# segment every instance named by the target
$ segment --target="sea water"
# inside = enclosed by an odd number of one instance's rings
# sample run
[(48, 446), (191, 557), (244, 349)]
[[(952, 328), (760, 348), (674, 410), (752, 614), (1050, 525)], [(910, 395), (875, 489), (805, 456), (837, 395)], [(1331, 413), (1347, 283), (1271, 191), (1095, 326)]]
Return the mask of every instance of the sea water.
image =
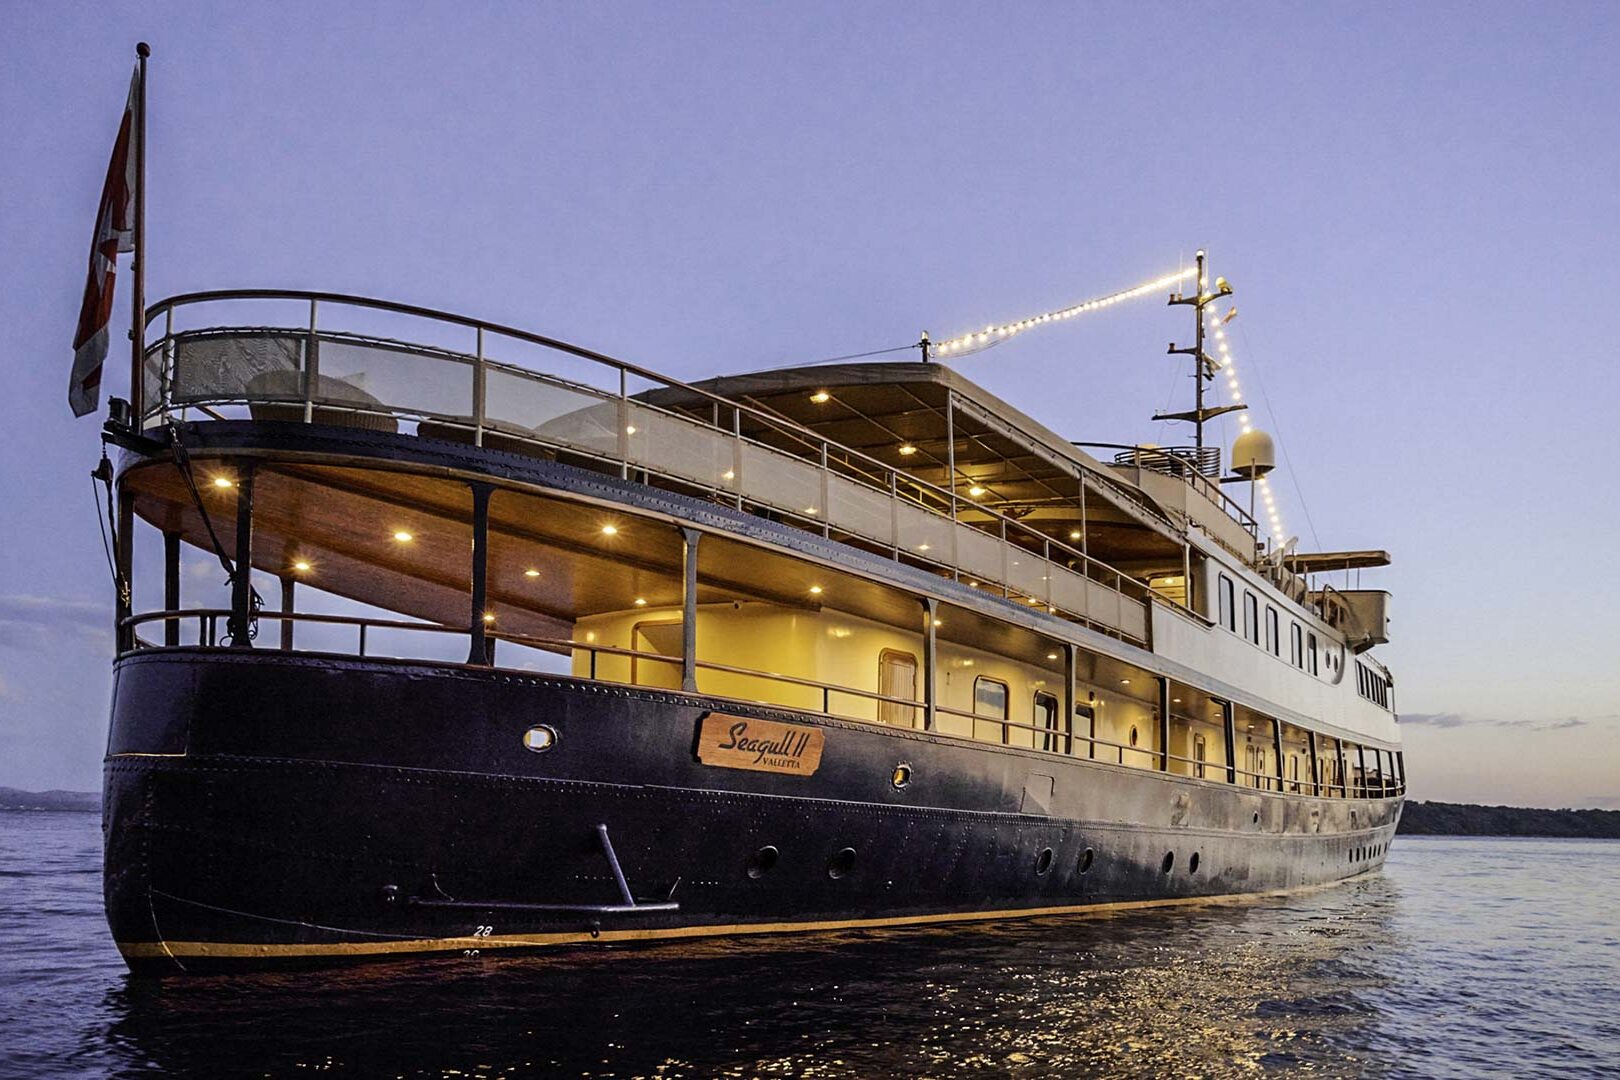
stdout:
[(99, 820), (93, 814), (0, 812), (0, 1076), (128, 1076), (690, 1077), (1215, 1076), (1293, 1071), (1322, 1076), (1520, 1077), (1620, 1075), (1620, 841), (1397, 838), (1383, 873), (1312, 893), (1233, 904), (979, 926), (707, 941), (651, 948), (443, 958), (324, 971), (152, 980), (127, 975), (101, 916)]

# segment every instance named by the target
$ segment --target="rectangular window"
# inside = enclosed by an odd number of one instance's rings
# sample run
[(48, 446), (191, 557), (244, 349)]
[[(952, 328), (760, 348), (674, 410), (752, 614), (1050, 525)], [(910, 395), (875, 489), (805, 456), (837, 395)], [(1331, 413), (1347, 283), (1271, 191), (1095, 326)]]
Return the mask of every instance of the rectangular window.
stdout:
[[(918, 661), (914, 654), (902, 651), (885, 649), (879, 655), (879, 692), (883, 697), (917, 700), (917, 683)], [(915, 726), (917, 711), (915, 707), (885, 700), (878, 703), (878, 719), (881, 723), (910, 727)]]
[(1316, 636), (1314, 632), (1307, 635), (1308, 672), (1314, 676), (1319, 674), (1318, 665), (1318, 645)]
[(1258, 614), (1258, 602), (1256, 596), (1251, 592), (1245, 590), (1243, 598), (1243, 632), (1246, 639), (1255, 644), (1260, 644), (1260, 632)]
[(1268, 605), (1266, 611), (1266, 648), (1272, 655), (1280, 657), (1281, 643), (1280, 637), (1278, 613), (1276, 609)]
[(1058, 700), (1054, 695), (1041, 691), (1036, 691), (1033, 698), (1034, 710), (1033, 724), (1044, 732), (1042, 748), (1048, 751), (1057, 751), (1061, 749), (1059, 722), (1060, 709)]
[(1206, 739), (1201, 733), (1193, 737), (1194, 775), (1199, 778), (1206, 778)]
[(975, 679), (974, 688), (974, 712), (976, 716), (988, 718), (1000, 722), (1000, 741), (1004, 743), (1008, 742), (1009, 731), (1006, 722), (1009, 718), (1008, 709), (1008, 688), (1006, 683), (983, 676)]
[(1231, 631), (1236, 631), (1235, 593), (1235, 587), (1232, 579), (1223, 574), (1218, 577), (1218, 620), (1220, 625)]
[(1304, 660), (1302, 630), (1297, 622), (1291, 624), (1290, 647), (1290, 658), (1293, 665), (1299, 668), (1304, 668)]

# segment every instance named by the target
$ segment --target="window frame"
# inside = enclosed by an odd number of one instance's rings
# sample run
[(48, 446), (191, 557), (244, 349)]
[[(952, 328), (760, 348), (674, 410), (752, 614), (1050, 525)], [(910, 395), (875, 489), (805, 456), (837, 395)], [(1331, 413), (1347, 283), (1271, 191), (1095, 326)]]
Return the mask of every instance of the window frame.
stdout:
[(1237, 633), (1236, 594), (1234, 579), (1221, 572), (1218, 576), (1217, 591), (1217, 622), (1230, 632)]
[(1265, 611), (1265, 619), (1266, 649), (1274, 656), (1281, 658), (1281, 642), (1279, 614), (1275, 606), (1268, 604)]
[[(878, 692), (886, 696), (898, 697), (903, 695), (887, 693), (885, 689), (885, 676), (890, 658), (903, 658), (909, 662), (911, 673), (911, 684), (910, 699), (915, 703), (918, 699), (920, 663), (916, 654), (898, 648), (885, 648), (880, 651), (878, 659)], [(916, 705), (906, 705), (880, 700), (877, 704), (877, 721), (890, 726), (916, 728), (919, 709)], [(909, 717), (904, 720), (885, 718), (890, 709), (895, 714), (903, 712)]]
[[(1010, 743), (1010, 688), (1008, 683), (1004, 680), (981, 674), (975, 677), (973, 685), (973, 714), (976, 722), (981, 719), (1001, 724), (1001, 742), (1005, 745)], [(999, 716), (985, 714), (980, 712), (980, 683), (984, 683), (999, 687), (1001, 691), (1001, 712)]]
[[(1062, 731), (1059, 723), (1062, 710), (1061, 703), (1055, 694), (1044, 690), (1035, 690), (1032, 696), (1033, 720), (1036, 727), (1043, 732), (1043, 749), (1049, 752), (1058, 752), (1062, 741)], [(1043, 703), (1049, 703), (1049, 708), (1043, 711)]]
[(1304, 670), (1304, 648), (1303, 629), (1299, 622), (1290, 620), (1290, 660), (1293, 666), (1301, 670)]
[(1242, 612), (1243, 626), (1243, 635), (1249, 642), (1258, 646), (1260, 642), (1260, 622), (1258, 597), (1251, 590), (1245, 589), (1243, 593), (1243, 608)]

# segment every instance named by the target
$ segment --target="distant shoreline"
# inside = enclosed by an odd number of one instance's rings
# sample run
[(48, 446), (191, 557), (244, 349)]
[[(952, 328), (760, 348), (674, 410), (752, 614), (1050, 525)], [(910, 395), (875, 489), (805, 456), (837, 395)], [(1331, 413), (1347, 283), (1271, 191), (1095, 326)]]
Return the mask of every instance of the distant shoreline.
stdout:
[[(1620, 811), (1593, 809), (1545, 809), (1437, 802), (1407, 801), (1397, 832), (1402, 835), (1620, 839)], [(100, 812), (100, 793), (56, 790), (32, 792), (0, 787), (0, 811), (27, 812)]]

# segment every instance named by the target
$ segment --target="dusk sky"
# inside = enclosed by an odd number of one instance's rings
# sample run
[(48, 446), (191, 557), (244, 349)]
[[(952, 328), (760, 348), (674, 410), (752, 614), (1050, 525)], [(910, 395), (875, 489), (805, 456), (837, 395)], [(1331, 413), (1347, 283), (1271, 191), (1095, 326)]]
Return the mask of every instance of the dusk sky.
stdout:
[[(1276, 435), (1290, 465), (1275, 476), (1284, 523), (1303, 550), (1387, 548), (1395, 566), (1362, 577), (1394, 593), (1393, 643), (1379, 652), (1395, 671), (1413, 797), (1533, 805), (1620, 806), (1620, 585), (1606, 567), (1618, 544), (1620, 192), (1620, 9), (1611, 4), (1227, 5), (544, 4), (70, 5), (0, 1), (0, 323), (7, 333), (0, 504), (9, 555), (0, 562), (0, 785), (97, 789), (105, 738), (113, 600), (88, 473), (98, 458), (98, 418), (72, 419), (65, 397), (89, 239), (138, 39), (152, 43), (148, 163), (149, 300), (188, 290), (260, 286), (363, 293), (529, 327), (688, 379), (935, 339), (1125, 288), (1184, 266), (1201, 246), (1236, 289), (1235, 354), (1260, 426)], [(1153, 297), (1032, 333), (958, 365), (962, 372), (1074, 440), (1175, 443), (1188, 434), (1147, 418), (1190, 402), (1186, 367), (1163, 351), (1189, 334), (1186, 313)], [(122, 264), (107, 391), (125, 396), (128, 263)]]

